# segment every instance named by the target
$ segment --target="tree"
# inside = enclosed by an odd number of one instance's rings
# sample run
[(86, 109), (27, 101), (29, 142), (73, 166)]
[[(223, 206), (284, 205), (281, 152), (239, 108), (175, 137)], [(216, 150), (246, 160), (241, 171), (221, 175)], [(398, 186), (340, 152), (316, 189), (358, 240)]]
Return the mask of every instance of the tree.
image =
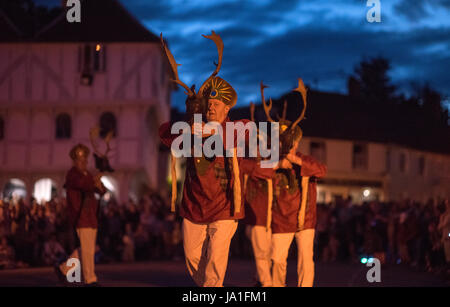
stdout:
[(415, 96), (418, 101), (421, 107), (422, 117), (428, 127), (440, 129), (441, 128), (448, 128), (448, 110), (444, 107), (443, 102), (443, 98), (441, 93), (434, 89), (427, 83), (420, 87), (419, 86)]
[(360, 98), (368, 104), (382, 104), (389, 103), (395, 100), (396, 87), (390, 84), (390, 79), (388, 75), (388, 72), (391, 67), (389, 62), (386, 58), (379, 57), (364, 59), (355, 67), (354, 72), (356, 74), (349, 79), (349, 83), (351, 80), (352, 88), (359, 88)]

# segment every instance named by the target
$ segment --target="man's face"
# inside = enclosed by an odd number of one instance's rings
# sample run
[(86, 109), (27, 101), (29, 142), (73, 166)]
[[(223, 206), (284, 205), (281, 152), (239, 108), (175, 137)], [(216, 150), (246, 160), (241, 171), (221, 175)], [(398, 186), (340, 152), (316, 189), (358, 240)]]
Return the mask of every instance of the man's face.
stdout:
[(74, 166), (81, 171), (85, 171), (87, 170), (88, 158), (84, 156), (78, 156), (74, 161)]
[(207, 114), (206, 114), (208, 122), (212, 121), (216, 121), (220, 123), (222, 123), (226, 118), (228, 114), (230, 107), (224, 103), (220, 100), (214, 99), (209, 99), (208, 103), (208, 107)]

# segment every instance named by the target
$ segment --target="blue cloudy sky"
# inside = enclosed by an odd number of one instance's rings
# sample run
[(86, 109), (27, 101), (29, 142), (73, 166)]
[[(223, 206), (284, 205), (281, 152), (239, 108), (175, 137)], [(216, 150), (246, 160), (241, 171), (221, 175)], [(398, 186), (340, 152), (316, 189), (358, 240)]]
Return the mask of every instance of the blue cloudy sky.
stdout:
[[(320, 90), (346, 93), (346, 78), (363, 57), (383, 56), (389, 59), (392, 65), (391, 78), (403, 91), (411, 92), (411, 81), (422, 83), (426, 81), (446, 95), (450, 95), (450, 0), (381, 0), (381, 23), (369, 23), (366, 19), (367, 12), (370, 8), (366, 6), (367, 0), (218, 0), (160, 0), (121, 0), (122, 4), (150, 30), (156, 34), (163, 33), (177, 61), (183, 65), (179, 69), (180, 78), (188, 84), (200, 84), (214, 69), (213, 62), (218, 58), (214, 44), (200, 35), (214, 30), (222, 37), (225, 47), (220, 75), (234, 86), (238, 93), (238, 104), (247, 105), (250, 100), (259, 100), (259, 82), (262, 80), (271, 87), (266, 90), (269, 96), (276, 97), (292, 89), (298, 77), (302, 77), (307, 85)], [(184, 95), (181, 90), (173, 95), (173, 105), (183, 107)], [(47, 2), (53, 0), (36, 0)]]

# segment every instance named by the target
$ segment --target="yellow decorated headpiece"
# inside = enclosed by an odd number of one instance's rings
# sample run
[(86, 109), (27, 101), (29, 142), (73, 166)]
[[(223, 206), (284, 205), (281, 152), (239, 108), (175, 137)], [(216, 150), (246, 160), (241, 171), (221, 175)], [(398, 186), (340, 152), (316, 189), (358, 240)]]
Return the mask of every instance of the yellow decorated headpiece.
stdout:
[(228, 106), (232, 107), (236, 104), (237, 100), (237, 93), (228, 82), (219, 77), (215, 76), (210, 79), (206, 84), (204, 93), (205, 93), (208, 99), (217, 99), (223, 102)]

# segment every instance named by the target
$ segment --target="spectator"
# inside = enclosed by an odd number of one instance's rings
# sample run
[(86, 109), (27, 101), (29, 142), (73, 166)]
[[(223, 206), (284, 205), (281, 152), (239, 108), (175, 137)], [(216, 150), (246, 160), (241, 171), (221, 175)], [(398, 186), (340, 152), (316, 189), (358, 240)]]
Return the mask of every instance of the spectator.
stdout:
[(442, 242), (444, 249), (447, 266), (449, 266), (450, 264), (450, 203), (448, 199), (444, 202), (445, 204), (445, 212), (441, 214), (438, 226), (437, 228), (441, 233), (442, 237)]
[[(448, 200), (441, 203), (428, 202), (424, 204), (413, 203), (409, 201), (383, 203), (376, 201), (360, 205), (353, 203), (349, 197), (345, 200), (340, 199), (329, 204), (318, 204), (318, 213), (315, 257), (317, 261), (352, 261), (359, 260), (361, 256), (373, 256), (396, 264), (400, 258), (402, 263), (408, 263), (432, 272), (440, 273), (448, 270), (450, 255), (450, 239), (448, 235), (450, 231), (450, 212)], [(171, 259), (178, 259), (183, 253), (180, 221), (170, 212), (168, 200), (154, 192), (143, 197), (137, 205), (131, 200), (120, 206), (113, 198), (103, 204), (100, 213), (99, 237), (96, 255), (96, 262), (147, 260), (154, 258)], [(76, 244), (74, 234), (68, 226), (65, 198), (51, 200), (42, 205), (31, 199), (29, 207), (23, 200), (0, 202), (0, 267), (5, 268), (25, 266), (49, 265), (58, 260), (59, 255), (73, 249)], [(231, 256), (246, 257), (252, 256), (242, 247), (250, 243), (243, 228), (236, 232), (234, 243), (237, 251)]]
[(132, 262), (135, 260), (134, 247), (134, 235), (132, 229), (131, 223), (127, 223), (125, 226), (125, 233), (122, 238), (123, 246), (122, 257), (122, 261), (127, 262)]

